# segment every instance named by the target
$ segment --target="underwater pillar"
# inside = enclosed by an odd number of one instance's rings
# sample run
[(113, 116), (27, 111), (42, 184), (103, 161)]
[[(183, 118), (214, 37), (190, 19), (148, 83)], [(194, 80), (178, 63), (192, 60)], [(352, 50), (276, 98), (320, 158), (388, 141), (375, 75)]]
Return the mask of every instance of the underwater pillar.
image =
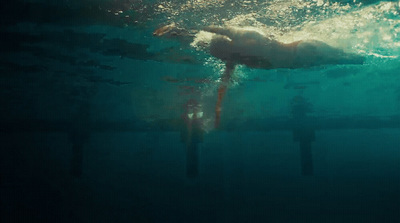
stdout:
[(301, 172), (303, 176), (312, 176), (313, 174), (312, 146), (311, 145), (314, 140), (315, 142), (315, 131), (312, 126), (312, 122), (307, 114), (312, 111), (312, 104), (308, 102), (308, 100), (303, 97), (299, 95), (294, 97), (291, 101), (291, 109), (293, 117), (293, 141), (299, 142), (301, 163)]
[(76, 177), (80, 177), (82, 174), (83, 153), (83, 145), (79, 143), (73, 143), (72, 149), (72, 153), (71, 170), (71, 174)]
[(296, 128), (293, 132), (293, 137), (295, 142), (299, 142), (300, 151), (301, 165), (301, 172), (303, 176), (312, 176), (313, 174), (313, 169), (312, 148), (312, 143), (315, 139), (315, 130), (314, 130), (310, 128)]
[(68, 133), (69, 139), (72, 145), (71, 169), (71, 174), (75, 177), (81, 177), (83, 170), (83, 154), (84, 144), (89, 140), (91, 127), (90, 126), (90, 104), (86, 101), (82, 101), (79, 105), (78, 109), (73, 117), (71, 124), (68, 129)]
[(204, 131), (203, 128), (203, 114), (202, 105), (194, 99), (190, 99), (185, 106), (185, 111), (182, 117), (181, 136), (181, 140), (186, 146), (186, 176), (190, 178), (198, 177), (199, 172), (199, 154), (198, 147), (199, 143), (203, 142)]
[(193, 178), (198, 176), (199, 172), (199, 153), (198, 149), (199, 143), (203, 142), (203, 130), (198, 128), (184, 128), (184, 129), (181, 133), (181, 140), (186, 146), (186, 176), (190, 178)]
[(198, 148), (198, 144), (196, 143), (192, 143), (188, 145), (186, 151), (186, 176), (190, 178), (193, 178), (198, 176), (199, 172), (199, 165)]
[(75, 177), (79, 177), (82, 175), (83, 163), (83, 151), (84, 145), (87, 141), (89, 137), (88, 133), (77, 132), (73, 132), (69, 134), (69, 138), (72, 144), (72, 148), (71, 167), (71, 174)]

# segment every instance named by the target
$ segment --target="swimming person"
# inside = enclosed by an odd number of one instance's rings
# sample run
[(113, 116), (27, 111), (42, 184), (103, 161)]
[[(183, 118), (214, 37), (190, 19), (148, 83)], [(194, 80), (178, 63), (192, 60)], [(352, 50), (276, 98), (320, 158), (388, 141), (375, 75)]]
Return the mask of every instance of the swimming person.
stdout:
[[(315, 40), (302, 40), (286, 44), (273, 39), (257, 31), (243, 28), (210, 26), (205, 28), (201, 31), (209, 32), (214, 34), (209, 43), (203, 48), (213, 56), (223, 61), (226, 65), (224, 73), (221, 78), (221, 83), (218, 89), (218, 97), (215, 110), (216, 114), (215, 127), (219, 126), (222, 102), (232, 75), (236, 65), (241, 64), (251, 68), (268, 69), (285, 68), (289, 69), (306, 68), (323, 65), (346, 64), (364, 64), (364, 57), (353, 53), (348, 53), (341, 49), (333, 47), (323, 42)], [(154, 31), (153, 35), (175, 38), (182, 42), (191, 42), (199, 31), (189, 31), (178, 27), (173, 22), (172, 24), (164, 26)]]

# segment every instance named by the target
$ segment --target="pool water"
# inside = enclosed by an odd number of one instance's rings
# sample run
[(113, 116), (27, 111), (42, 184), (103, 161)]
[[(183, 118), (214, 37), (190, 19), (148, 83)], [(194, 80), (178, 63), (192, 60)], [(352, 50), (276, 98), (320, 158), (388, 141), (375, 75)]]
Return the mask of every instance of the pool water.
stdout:
[[(400, 1), (290, 1), (282, 0), (262, 1), (200, 0), (178, 1), (148, 0), (64, 0), (55, 2), (44, 0), (19, 0), (1, 4), (0, 114), (1, 164), (0, 193), (2, 222), (367, 222), (400, 222), (400, 62)], [(365, 57), (365, 64), (339, 64), (297, 69), (254, 69), (241, 65), (236, 66), (222, 102), (220, 126), (215, 127), (215, 109), (225, 63), (207, 53), (200, 43), (206, 42), (210, 35), (201, 31), (191, 43), (151, 35), (155, 29), (172, 23), (187, 30), (200, 30), (210, 25), (253, 29), (283, 43), (313, 39)]]

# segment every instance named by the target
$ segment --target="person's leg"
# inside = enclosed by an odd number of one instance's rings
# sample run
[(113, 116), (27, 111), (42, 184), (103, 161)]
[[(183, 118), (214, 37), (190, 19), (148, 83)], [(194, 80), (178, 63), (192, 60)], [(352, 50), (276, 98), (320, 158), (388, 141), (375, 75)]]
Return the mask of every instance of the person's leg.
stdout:
[(314, 40), (309, 40), (305, 41), (301, 41), (297, 46), (295, 59), (293, 68), (304, 68), (308, 67), (324, 65), (333, 64), (363, 64), (365, 58), (360, 55), (352, 53), (348, 53), (338, 48), (333, 47), (323, 42)]
[(231, 77), (234, 71), (235, 65), (232, 63), (227, 63), (226, 66), (224, 73), (221, 79), (221, 82), (218, 89), (218, 96), (215, 110), (216, 114), (215, 121), (215, 128), (218, 128), (220, 123), (221, 112), (222, 108), (222, 102), (227, 90)]

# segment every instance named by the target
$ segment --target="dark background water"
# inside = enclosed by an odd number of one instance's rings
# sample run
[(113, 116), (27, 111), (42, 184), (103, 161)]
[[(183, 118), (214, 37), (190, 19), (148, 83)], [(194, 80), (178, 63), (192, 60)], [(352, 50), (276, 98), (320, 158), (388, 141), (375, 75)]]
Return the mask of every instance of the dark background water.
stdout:
[(399, 218), (399, 169), (398, 130), (341, 130), (318, 132), (313, 148), (314, 176), (302, 176), (300, 169), (300, 155), (298, 147), (291, 139), (291, 134), (287, 132), (257, 133), (217, 133), (209, 135), (200, 147), (199, 177), (187, 178), (185, 171), (185, 147), (179, 141), (179, 134), (172, 132), (93, 134), (84, 151), (83, 175), (78, 178), (70, 175), (71, 144), (65, 135), (60, 133), (2, 134), (2, 142), (7, 146), (2, 151), (2, 219), (6, 222), (170, 222), (258, 222), (266, 221), (279, 222), (396, 222)]
[[(397, 60), (371, 59), (363, 66), (336, 66), (302, 70), (253, 70), (242, 67), (237, 70), (238, 84), (230, 89), (224, 102), (221, 129), (212, 129), (218, 73), (213, 67), (203, 65), (206, 55), (192, 50), (180, 50), (175, 43), (153, 38), (150, 33), (159, 26), (157, 8), (160, 1), (16, 1), (1, 3), (0, 58), (0, 174), (0, 213), (2, 222), (400, 222), (400, 118), (400, 91)], [(187, 118), (190, 103), (203, 105), (193, 113), (203, 112), (202, 128)], [(374, 4), (378, 1), (365, 1), (363, 5)]]

